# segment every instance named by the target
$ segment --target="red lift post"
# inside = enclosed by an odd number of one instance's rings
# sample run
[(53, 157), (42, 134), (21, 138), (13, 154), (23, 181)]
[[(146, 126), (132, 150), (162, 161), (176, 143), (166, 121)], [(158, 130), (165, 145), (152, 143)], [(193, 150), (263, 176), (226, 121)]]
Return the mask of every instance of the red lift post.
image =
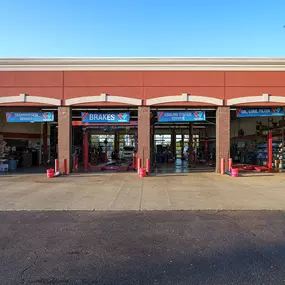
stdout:
[(208, 162), (208, 139), (209, 138), (205, 137), (204, 142), (204, 156), (205, 162)]
[(273, 155), (272, 139), (272, 131), (269, 131), (268, 134), (268, 168), (271, 169), (272, 169)]
[(89, 135), (87, 130), (84, 131), (83, 140), (83, 149), (84, 165), (84, 170), (87, 171), (88, 171), (89, 152)]

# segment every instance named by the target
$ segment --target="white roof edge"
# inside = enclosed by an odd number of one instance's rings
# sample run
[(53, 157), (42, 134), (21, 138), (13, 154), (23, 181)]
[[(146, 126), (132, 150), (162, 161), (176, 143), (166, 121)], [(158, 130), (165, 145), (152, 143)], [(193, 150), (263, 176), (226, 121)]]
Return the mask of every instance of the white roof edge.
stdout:
[(125, 58), (119, 57), (99, 58), (79, 58), (72, 57), (68, 58), (0, 58), (0, 71), (42, 71), (48, 70), (52, 71), (79, 70), (159, 70), (214, 70), (220, 71), (235, 70), (240, 71), (245, 70), (285, 71), (285, 57), (206, 57), (152, 57), (133, 57)]

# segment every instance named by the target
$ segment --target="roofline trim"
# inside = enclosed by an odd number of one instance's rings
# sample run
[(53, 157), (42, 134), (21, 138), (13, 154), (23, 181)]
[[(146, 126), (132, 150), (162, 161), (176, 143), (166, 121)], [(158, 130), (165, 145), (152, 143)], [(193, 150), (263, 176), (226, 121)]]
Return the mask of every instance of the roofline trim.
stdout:
[(0, 71), (93, 71), (91, 70), (98, 71), (141, 71), (170, 70), (217, 71), (285, 71), (285, 58), (241, 58), (229, 58), (231, 57), (217, 58), (213, 57), (205, 58), (194, 57), (188, 58), (179, 57), (163, 58), (150, 57), (142, 58), (136, 57), (138, 58), (0, 58)]

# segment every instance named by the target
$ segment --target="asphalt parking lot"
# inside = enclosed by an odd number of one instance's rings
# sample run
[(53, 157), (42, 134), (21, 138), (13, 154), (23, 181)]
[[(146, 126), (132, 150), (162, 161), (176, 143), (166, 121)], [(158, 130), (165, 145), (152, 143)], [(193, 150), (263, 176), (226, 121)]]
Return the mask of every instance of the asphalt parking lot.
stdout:
[(50, 284), (56, 285), (75, 284), (98, 284), (102, 285), (151, 284), (171, 285), (206, 284), (251, 284), (285, 284), (285, 237), (284, 233), (285, 215), (284, 211), (102, 211), (6, 211), (0, 213), (0, 284), (4, 285), (31, 284), (35, 285)]
[(275, 284), (285, 284), (285, 237), (284, 233), (285, 215), (284, 175), (263, 174), (240, 177), (236, 179), (211, 173), (180, 175), (163, 175), (141, 179), (135, 174), (83, 174), (51, 179), (46, 179), (44, 175), (7, 175), (0, 178), (0, 284), (52, 284), (56, 285), (77, 284), (104, 284), (108, 285), (133, 284)]

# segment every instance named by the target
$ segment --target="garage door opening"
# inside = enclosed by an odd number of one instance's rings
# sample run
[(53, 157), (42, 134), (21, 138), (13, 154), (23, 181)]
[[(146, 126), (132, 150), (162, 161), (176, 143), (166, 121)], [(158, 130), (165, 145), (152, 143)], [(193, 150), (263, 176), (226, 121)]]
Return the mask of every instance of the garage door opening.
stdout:
[(216, 157), (216, 110), (198, 109), (164, 109), (160, 109), (152, 110), (152, 138), (151, 147), (152, 151), (151, 155), (152, 159), (153, 169), (155, 173), (182, 173), (210, 171), (215, 171)]
[(73, 140), (73, 170), (82, 172), (85, 171), (102, 171), (106, 172), (111, 171), (134, 171), (134, 156), (137, 151), (137, 130), (138, 120), (137, 109), (101, 108), (78, 109), (72, 110)]
[(231, 110), (231, 156), (233, 160), (234, 167), (239, 169), (239, 171), (252, 171), (256, 172), (265, 171), (282, 171), (284, 168), (284, 134), (285, 128), (284, 111), (283, 107), (272, 107), (262, 108), (258, 107), (256, 108), (239, 108)]
[(57, 109), (44, 109), (36, 107), (2, 107), (0, 113), (1, 128), (0, 137), (0, 173), (44, 173), (46, 169), (54, 166), (54, 161), (57, 157), (57, 139), (58, 135), (57, 126)]

